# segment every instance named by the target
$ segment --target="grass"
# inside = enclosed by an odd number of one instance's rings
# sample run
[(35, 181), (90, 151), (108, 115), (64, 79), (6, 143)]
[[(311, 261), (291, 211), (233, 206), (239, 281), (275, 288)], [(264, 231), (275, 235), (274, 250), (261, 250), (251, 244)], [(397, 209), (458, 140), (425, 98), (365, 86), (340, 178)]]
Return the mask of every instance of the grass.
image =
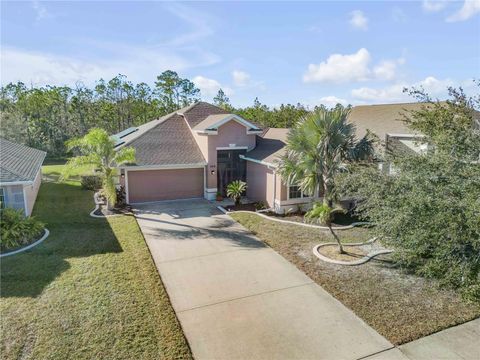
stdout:
[[(447, 289), (440, 289), (435, 282), (406, 274), (395, 268), (388, 260), (388, 256), (381, 256), (376, 260), (360, 266), (343, 266), (325, 263), (319, 260), (311, 253), (314, 245), (324, 242), (333, 242), (332, 236), (326, 231), (269, 221), (252, 214), (239, 213), (231, 215), (275, 250), (299, 268), (381, 334), (396, 345), (411, 341), (446, 328), (480, 317), (480, 305), (467, 303), (463, 301), (458, 293)], [(355, 242), (365, 240), (370, 237), (369, 230), (357, 228), (337, 232), (343, 242)]]
[[(64, 164), (51, 164), (49, 165), (44, 165), (42, 168), (42, 172), (43, 176), (52, 180), (56, 180), (60, 177)], [(74, 169), (73, 168), (69, 179), (74, 181), (79, 180), (81, 175), (89, 175), (93, 174), (93, 167), (89, 165), (85, 165)]]
[[(134, 359), (191, 358), (191, 354), (179, 324), (134, 217), (126, 215), (106, 219), (94, 219), (88, 215), (94, 206), (91, 192), (80, 189), (78, 182), (73, 181), (66, 183), (46, 182), (42, 184), (33, 214), (46, 223), (51, 235), (41, 245), (25, 253), (1, 260), (1, 295), (0, 300), (1, 334), (0, 349), (3, 359), (93, 359)], [(50, 178), (61, 171), (61, 165), (44, 166), (44, 173)]]

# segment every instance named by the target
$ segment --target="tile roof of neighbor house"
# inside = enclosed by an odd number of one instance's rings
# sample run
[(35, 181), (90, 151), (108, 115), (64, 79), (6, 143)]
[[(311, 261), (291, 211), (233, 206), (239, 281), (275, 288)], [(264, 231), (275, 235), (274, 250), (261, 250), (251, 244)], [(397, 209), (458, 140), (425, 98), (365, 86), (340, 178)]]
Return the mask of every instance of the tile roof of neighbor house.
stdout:
[(356, 126), (357, 137), (360, 138), (364, 136), (368, 129), (377, 135), (381, 140), (385, 140), (386, 134), (409, 134), (416, 135), (402, 120), (404, 115), (408, 115), (409, 112), (413, 110), (419, 110), (426, 104), (422, 103), (404, 103), (400, 104), (365, 105), (353, 107), (349, 115), (348, 120)]
[(245, 157), (263, 162), (274, 165), (279, 158), (284, 154), (289, 129), (285, 128), (269, 128), (261, 135), (257, 137), (257, 143), (256, 147), (245, 155)]
[(46, 156), (46, 152), (0, 138), (0, 183), (4, 184), (12, 182), (33, 182)]
[(155, 121), (153, 125), (149, 125), (146, 131), (142, 130), (141, 134), (126, 144), (136, 149), (136, 165), (142, 166), (155, 165), (168, 165), (195, 164), (205, 163), (205, 160), (183, 117), (177, 114), (172, 114)]

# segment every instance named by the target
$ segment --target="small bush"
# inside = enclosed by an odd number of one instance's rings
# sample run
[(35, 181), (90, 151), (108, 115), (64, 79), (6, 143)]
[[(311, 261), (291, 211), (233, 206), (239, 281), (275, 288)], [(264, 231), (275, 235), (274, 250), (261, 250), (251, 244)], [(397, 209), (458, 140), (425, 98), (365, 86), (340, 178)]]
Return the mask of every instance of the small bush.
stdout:
[(9, 208), (5, 208), (0, 211), (0, 250), (3, 251), (18, 247), (27, 245), (39, 239), (43, 232), (44, 228), (44, 224), (33, 217), (25, 217), (23, 211)]
[(84, 175), (82, 176), (81, 177), (81, 185), (83, 189), (96, 191), (102, 187), (102, 181), (100, 177), (96, 175)]
[(262, 201), (259, 201), (254, 203), (254, 206), (257, 211), (262, 210), (268, 209), (267, 208), (267, 207), (266, 203)]
[(246, 191), (247, 187), (246, 183), (240, 180), (236, 180), (231, 182), (231, 183), (227, 185), (227, 196), (234, 200), (236, 206), (241, 204), (241, 198), (242, 194)]

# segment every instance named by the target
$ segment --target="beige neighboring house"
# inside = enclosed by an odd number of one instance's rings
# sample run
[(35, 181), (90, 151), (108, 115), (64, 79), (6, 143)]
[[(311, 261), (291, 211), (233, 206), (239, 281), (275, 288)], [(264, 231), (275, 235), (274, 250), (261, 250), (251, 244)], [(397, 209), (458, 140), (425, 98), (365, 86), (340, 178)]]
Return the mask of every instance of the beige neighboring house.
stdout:
[(30, 216), (32, 212), (41, 183), (41, 167), (46, 156), (46, 152), (0, 138), (0, 203), (2, 208), (9, 207), (23, 210), (26, 216)]
[[(296, 184), (286, 184), (277, 171), (279, 157), (284, 153), (289, 129), (276, 128), (262, 129), (253, 122), (204, 102), (199, 102), (135, 128), (130, 128), (114, 136), (116, 147), (131, 146), (136, 149), (136, 164), (121, 167), (121, 184), (125, 186), (127, 203), (131, 204), (180, 199), (198, 198), (215, 199), (217, 192), (225, 195), (225, 188), (232, 180), (243, 180), (248, 184), (247, 197), (251, 200), (264, 202), (267, 206), (279, 213), (302, 206), (306, 206), (312, 202), (312, 197), (301, 192)], [(419, 152), (424, 150), (414, 140), (421, 135), (412, 133), (401, 120), (401, 113), (415, 109), (419, 109), (422, 104), (402, 104), (359, 106), (353, 108), (349, 118), (350, 122), (356, 125), (359, 138), (369, 129), (388, 143), (395, 140), (408, 149)]]

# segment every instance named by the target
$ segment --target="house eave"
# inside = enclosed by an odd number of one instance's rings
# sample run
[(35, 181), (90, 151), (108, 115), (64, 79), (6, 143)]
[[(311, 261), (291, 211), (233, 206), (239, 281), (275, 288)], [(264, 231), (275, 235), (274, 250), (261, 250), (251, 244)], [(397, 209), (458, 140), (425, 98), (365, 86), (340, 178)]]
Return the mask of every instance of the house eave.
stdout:
[(138, 165), (122, 166), (118, 167), (119, 169), (124, 170), (131, 171), (154, 170), (164, 170), (183, 169), (198, 168), (202, 168), (208, 164), (205, 162), (200, 162), (200, 163), (178, 164), (173, 164), (151, 165)]
[(238, 156), (242, 159), (266, 166), (271, 168), (275, 169), (278, 167), (275, 164), (252, 158), (244, 156), (245, 155), (242, 155)]

